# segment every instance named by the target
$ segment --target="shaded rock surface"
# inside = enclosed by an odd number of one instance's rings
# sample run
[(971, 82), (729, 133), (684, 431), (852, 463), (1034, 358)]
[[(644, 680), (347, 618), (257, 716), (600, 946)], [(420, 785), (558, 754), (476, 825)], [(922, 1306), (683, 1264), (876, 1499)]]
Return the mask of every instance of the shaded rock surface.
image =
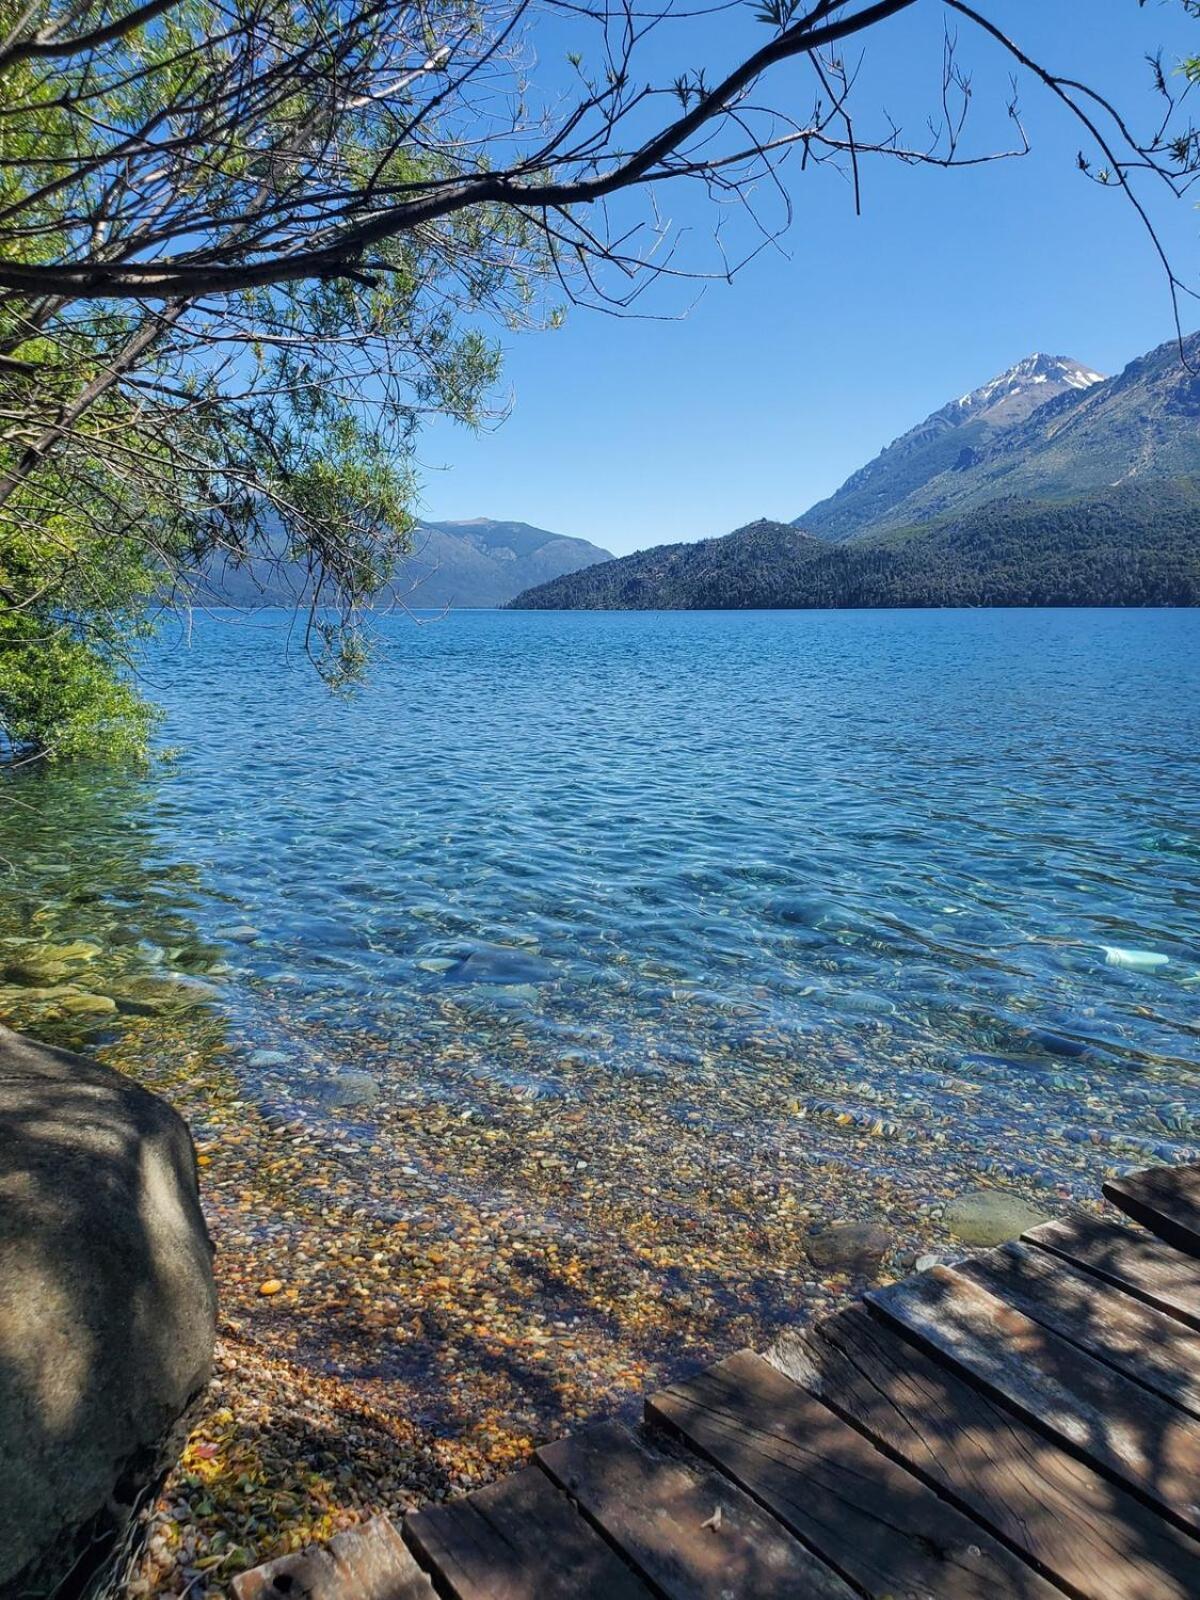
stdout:
[(164, 1101), (108, 1068), (0, 1028), (0, 1448), (7, 1466), (0, 1529), (0, 1598), (47, 1596), (63, 1583), (72, 1595), (88, 1592), (118, 1552), (132, 1513), (176, 1455), (190, 1408), (209, 1378), (216, 1309), (210, 1245), (199, 1203), (193, 1143), (185, 1123)]

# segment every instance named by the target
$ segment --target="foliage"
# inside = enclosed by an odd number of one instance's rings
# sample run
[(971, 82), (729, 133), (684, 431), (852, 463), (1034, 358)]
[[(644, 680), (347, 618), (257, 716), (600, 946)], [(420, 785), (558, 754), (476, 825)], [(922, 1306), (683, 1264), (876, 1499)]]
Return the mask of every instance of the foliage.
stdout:
[[(201, 602), (214, 563), (295, 562), (307, 573), (314, 661), (333, 682), (345, 681), (363, 666), (360, 610), (386, 579), (412, 525), (410, 441), (425, 411), (476, 421), (497, 371), (497, 350), (462, 314), (490, 306), (517, 320), (522, 294), (486, 251), (511, 245), (517, 230), (505, 219), (484, 246), (485, 223), (474, 217), (433, 244), (414, 238), (387, 242), (388, 276), (369, 285), (338, 277), (248, 288), (212, 302), (175, 300), (159, 307), (107, 298), (0, 295), (0, 737), (12, 754), (57, 756), (141, 754), (152, 718), (132, 685), (136, 646), (166, 601)], [(156, 188), (111, 161), (113, 129), (136, 130), (170, 113), (175, 133), (204, 134), (179, 109), (198, 79), (216, 93), (226, 74), (240, 72), (259, 85), (268, 63), (246, 63), (245, 40), (211, 45), (230, 18), (223, 8), (187, 1), (117, 44), (50, 67), (0, 61), (0, 235), (6, 261), (78, 250), (82, 216), (116, 259), (146, 248), (167, 207), (213, 216), (233, 236), (253, 227), (253, 210), (239, 190), (250, 167), (263, 214), (287, 180), (289, 142), (318, 115), (328, 85), (316, 75), (261, 119), (259, 156), (224, 138), (192, 138)], [(342, 160), (352, 168), (383, 164), (394, 179), (419, 170), (413, 159), (383, 150), (370, 121), (358, 115), (342, 120)], [(295, 13), (309, 50), (334, 13)], [(7, 0), (0, 32), (17, 16)]]
[(33, 751), (59, 759), (95, 758), (144, 759), (153, 714), (119, 669), (119, 657), (60, 630), (48, 639), (35, 618), (0, 618), (0, 713), (9, 750), (18, 756)]

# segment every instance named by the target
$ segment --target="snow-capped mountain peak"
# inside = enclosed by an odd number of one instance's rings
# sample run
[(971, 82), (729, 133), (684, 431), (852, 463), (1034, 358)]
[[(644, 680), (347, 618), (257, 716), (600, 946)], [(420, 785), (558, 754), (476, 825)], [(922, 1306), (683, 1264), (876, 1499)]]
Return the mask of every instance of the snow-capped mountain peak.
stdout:
[(1105, 381), (1100, 373), (1068, 357), (1035, 352), (983, 385), (947, 403), (885, 448), (876, 458), (850, 477), (833, 496), (813, 507), (795, 524), (832, 540), (853, 535), (911, 498), (923, 485), (949, 469), (963, 469), (1010, 430), (1020, 426), (1041, 407), (1072, 394), (1077, 396)]
[(940, 417), (951, 411), (958, 411), (957, 422), (967, 415), (1007, 423), (1021, 419), (1011, 413), (1019, 411), (1022, 416), (1067, 389), (1082, 390), (1102, 381), (1104, 376), (1070, 358), (1034, 353), (979, 388), (966, 394), (934, 417)]
[(884, 458), (897, 449), (904, 451), (923, 444), (928, 438), (968, 424), (979, 424), (989, 432), (998, 432), (1021, 423), (1037, 408), (1064, 393), (1083, 390), (1105, 380), (1101, 374), (1068, 357), (1034, 353), (988, 382), (939, 408), (882, 453)]

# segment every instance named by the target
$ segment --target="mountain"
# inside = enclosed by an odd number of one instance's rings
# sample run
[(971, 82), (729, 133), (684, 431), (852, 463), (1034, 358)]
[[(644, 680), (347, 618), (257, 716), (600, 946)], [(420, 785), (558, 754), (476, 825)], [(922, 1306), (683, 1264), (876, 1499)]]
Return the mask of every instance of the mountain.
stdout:
[[(814, 511), (818, 528), (759, 521), (723, 538), (650, 550), (558, 579), (517, 597), (516, 607), (692, 608), (991, 605), (1191, 605), (1200, 603), (1200, 335), (1179, 347), (1174, 341), (1133, 362), (1117, 377), (1105, 379), (1060, 358), (1034, 357), (926, 420)], [(1047, 402), (1034, 405), (1030, 394), (1054, 389)], [(970, 418), (956, 422), (955, 406)]]
[[(581, 539), (562, 536), (524, 523), (479, 518), (470, 520), (422, 523), (413, 531), (412, 554), (401, 563), (393, 580), (376, 600), (381, 606), (397, 601), (413, 607), (492, 607), (504, 605), (522, 590), (598, 562), (611, 561), (611, 553)], [(305, 569), (298, 563), (260, 558), (237, 567), (225, 563), (210, 570), (204, 577), (203, 598), (208, 604), (246, 607), (306, 605), (309, 591)]]
[(891, 539), (832, 544), (780, 523), (761, 521), (721, 538), (645, 551), (564, 577), (519, 596), (512, 606), (519, 609), (791, 609), (969, 606), (1200, 605), (1200, 476), (1131, 482), (1093, 495), (1058, 501), (1002, 499), (957, 517), (950, 516)]
[(599, 562), (613, 560), (611, 553), (584, 540), (555, 534), (525, 523), (477, 518), (469, 521), (424, 522), (414, 535), (413, 551), (391, 587), (413, 605), (502, 606), (523, 590)]
[(724, 537), (651, 548), (560, 578), (520, 595), (512, 604), (519, 609), (732, 609), (758, 606), (763, 588), (778, 589), (792, 572), (829, 550), (825, 542), (786, 524), (762, 518)]
[(1181, 346), (1174, 340), (1131, 362), (1120, 374), (1083, 389), (1064, 392), (912, 492), (882, 516), (855, 529), (854, 538), (875, 538), (949, 514), (960, 514), (1006, 496), (1040, 499), (1059, 499), (1093, 493), (1127, 482), (1187, 475), (1200, 470), (1200, 335), (1193, 335)]
[(913, 519), (923, 491), (943, 474), (956, 472), (975, 460), (1009, 430), (1025, 422), (1039, 408), (1059, 396), (1078, 394), (1103, 381), (1101, 375), (1069, 358), (1034, 354), (974, 391), (947, 403), (882, 451), (880, 455), (850, 477), (837, 492), (795, 520), (795, 525), (819, 536), (834, 540), (854, 537), (871, 528), (902, 525)]

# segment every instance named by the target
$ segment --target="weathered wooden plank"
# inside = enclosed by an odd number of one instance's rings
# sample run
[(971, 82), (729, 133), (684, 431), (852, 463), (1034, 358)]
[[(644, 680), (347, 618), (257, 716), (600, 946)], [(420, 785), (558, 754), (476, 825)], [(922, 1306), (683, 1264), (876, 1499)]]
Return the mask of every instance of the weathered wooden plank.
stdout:
[(356, 1600), (436, 1600), (435, 1591), (387, 1517), (376, 1517), (367, 1523), (335, 1536), (328, 1545), (282, 1557), (235, 1578), (231, 1586), (236, 1600)]
[(1141, 1225), (1176, 1248), (1194, 1256), (1200, 1256), (1200, 1165), (1152, 1168), (1107, 1181), (1102, 1185), (1105, 1197)]
[(675, 1600), (728, 1600), (729, 1595), (767, 1600), (855, 1600), (848, 1585), (729, 1480), (694, 1458), (685, 1461), (652, 1449), (619, 1424), (605, 1423), (540, 1450), (537, 1458), (548, 1473), (660, 1594)]
[(1200, 1419), (1200, 1333), (1096, 1277), (1042, 1251), (1014, 1242), (979, 1256), (955, 1263), (955, 1270), (1061, 1336)]
[(938, 1268), (867, 1295), (871, 1309), (1042, 1429), (1104, 1471), (1111, 1473), (1196, 1532), (1200, 1532), (1200, 1509), (1196, 1492), (1200, 1479), (1200, 1427), (1191, 1418), (949, 1268)]
[(781, 1340), (772, 1359), (937, 1489), (1027, 1556), (1080, 1600), (1196, 1600), (1200, 1544), (1120, 1485), (1094, 1471), (857, 1305), (818, 1325), (806, 1337)]
[(405, 1521), (405, 1537), (444, 1588), (459, 1600), (602, 1600), (647, 1600), (652, 1592), (540, 1469), (532, 1466), (470, 1495), (410, 1514)]
[(999, 1600), (1049, 1600), (1060, 1593), (980, 1527), (879, 1451), (857, 1431), (758, 1356), (746, 1351), (647, 1400), (648, 1419), (671, 1430), (769, 1509), (783, 1523), (872, 1600)]
[(1195, 1260), (1156, 1239), (1119, 1223), (1083, 1216), (1041, 1225), (1022, 1236), (1022, 1242), (1064, 1259), (1192, 1327), (1200, 1330), (1200, 1273)]

